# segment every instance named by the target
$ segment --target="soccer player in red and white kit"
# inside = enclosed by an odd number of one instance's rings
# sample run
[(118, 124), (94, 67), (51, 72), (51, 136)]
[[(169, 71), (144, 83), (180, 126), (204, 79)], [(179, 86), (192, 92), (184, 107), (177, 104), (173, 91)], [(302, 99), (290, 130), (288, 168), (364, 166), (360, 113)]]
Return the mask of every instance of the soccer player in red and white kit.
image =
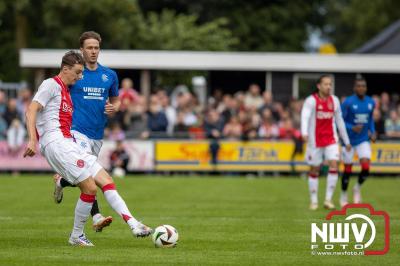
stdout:
[(306, 161), (310, 166), (309, 179), (308, 177), (310, 196), (311, 200), (310, 209), (315, 211), (318, 207), (318, 178), (321, 165), (324, 159), (328, 161), (329, 165), (329, 170), (327, 178), (327, 182), (326, 195), (324, 205), (325, 209), (334, 209), (335, 205), (333, 204), (332, 199), (338, 178), (339, 145), (338, 143), (337, 128), (343, 141), (346, 146), (346, 150), (350, 150), (351, 148), (344, 122), (342, 117), (340, 103), (337, 97), (331, 94), (332, 86), (332, 78), (328, 75), (322, 75), (317, 82), (317, 87), (318, 91), (307, 97), (304, 103), (301, 114), (301, 133), (304, 140), (307, 144), (306, 157)]
[(79, 187), (81, 191), (75, 210), (74, 226), (68, 242), (72, 245), (87, 246), (93, 246), (83, 232), (85, 225), (96, 197), (97, 185), (101, 188), (108, 203), (127, 223), (135, 236), (147, 236), (151, 234), (151, 229), (138, 221), (134, 218), (116, 189), (112, 179), (106, 171), (97, 163), (97, 157), (87, 153), (77, 145), (71, 133), (73, 107), (68, 86), (73, 85), (77, 80), (82, 78), (84, 61), (81, 55), (71, 50), (63, 56), (60, 71), (58, 75), (42, 82), (26, 112), (26, 120), (29, 137), (29, 141), (23, 157), (36, 155), (36, 145), (39, 140), (40, 150), (54, 171), (61, 174), (67, 181)]

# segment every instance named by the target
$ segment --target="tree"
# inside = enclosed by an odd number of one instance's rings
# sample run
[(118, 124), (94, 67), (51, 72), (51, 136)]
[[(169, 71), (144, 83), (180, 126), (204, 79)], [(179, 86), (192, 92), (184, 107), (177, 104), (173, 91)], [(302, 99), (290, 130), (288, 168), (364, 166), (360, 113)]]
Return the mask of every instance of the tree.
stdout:
[(199, 18), (195, 15), (176, 14), (173, 10), (164, 10), (159, 14), (154, 12), (150, 12), (141, 27), (139, 35), (140, 42), (133, 42), (132, 45), (136, 48), (143, 49), (166, 50), (200, 50), (223, 51), (230, 50), (238, 41), (226, 27), (227, 23), (227, 19), (220, 18), (210, 22), (199, 25), (195, 24)]
[(327, 37), (331, 39), (339, 51), (340, 52), (351, 52), (362, 45), (392, 23), (399, 19), (400, 2), (395, 0), (364, 1), (360, 0), (327, 0), (323, 8), (326, 20), (325, 27), (323, 27), (323, 31)]
[(314, 27), (319, 26), (322, 20), (317, 10), (323, 0), (299, 1), (279, 1), (251, 0), (247, 1), (237, 0), (221, 0), (217, 1), (211, 0), (187, 1), (183, 0), (165, 0), (160, 2), (160, 0), (141, 0), (139, 2), (144, 14), (151, 12), (161, 13), (164, 7), (174, 9), (179, 14), (196, 14), (199, 18), (198, 22), (202, 23), (213, 20), (217, 18), (225, 18), (228, 22), (227, 26), (231, 31), (234, 37), (240, 40), (231, 49), (238, 51), (305, 51), (305, 44), (308, 39), (308, 32), (307, 30), (310, 25)]
[(167, 10), (159, 14), (154, 13), (144, 16), (136, 0), (79, 0), (69, 1), (47, 0), (23, 0), (9, 1), (0, 1), (0, 36), (1, 40), (0, 53), (0, 79), (12, 81), (21, 80), (21, 72), (18, 66), (18, 53), (20, 48), (47, 48), (78, 49), (78, 37), (83, 31), (92, 30), (99, 32), (104, 40), (101, 48), (110, 49), (137, 49), (184, 50), (229, 50), (237, 41), (226, 27), (227, 21), (221, 18), (207, 23), (197, 24), (197, 16), (180, 14)]

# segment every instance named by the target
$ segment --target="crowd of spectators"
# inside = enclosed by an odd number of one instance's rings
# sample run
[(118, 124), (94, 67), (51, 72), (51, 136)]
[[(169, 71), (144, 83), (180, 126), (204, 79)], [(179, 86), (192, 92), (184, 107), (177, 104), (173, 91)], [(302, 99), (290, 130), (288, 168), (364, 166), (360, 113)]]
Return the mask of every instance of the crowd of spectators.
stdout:
[[(133, 81), (126, 77), (121, 83), (120, 95), (121, 101), (120, 111), (110, 118), (105, 134), (105, 139), (117, 141), (129, 138), (139, 139), (172, 138), (247, 140), (258, 139), (262, 140), (293, 139), (300, 139), (300, 117), (303, 100), (292, 99), (285, 102), (274, 101), (272, 93), (268, 91), (261, 91), (260, 86), (256, 84), (251, 84), (247, 91), (239, 91), (233, 94), (224, 93), (217, 88), (202, 106), (197, 96), (184, 86), (179, 86), (172, 91), (161, 89), (155, 89), (147, 99), (136, 90), (135, 91)], [(25, 140), (26, 136), (24, 113), (32, 97), (32, 92), (28, 89), (22, 89), (18, 91), (17, 97), (7, 97), (4, 91), (0, 91), (0, 140), (7, 140), (10, 152), (16, 152)], [(373, 115), (379, 139), (392, 138), (400, 138), (400, 95), (384, 93), (372, 96), (377, 104)]]
[[(286, 102), (274, 101), (272, 93), (268, 91), (261, 91), (260, 86), (256, 84), (251, 84), (247, 91), (239, 91), (233, 94), (225, 93), (218, 89), (214, 90), (212, 95), (208, 98), (205, 105), (201, 105), (198, 97), (185, 87), (181, 86), (172, 91), (161, 89), (155, 89), (148, 99), (136, 91), (130, 79), (123, 79), (120, 94), (122, 103), (120, 111), (114, 117), (110, 118), (109, 125), (106, 130), (106, 138), (114, 140), (124, 138), (148, 139), (153, 138), (178, 138), (244, 140), (259, 139), (263, 140), (300, 139), (300, 118), (303, 99), (291, 99)], [(377, 107), (374, 111), (374, 120), (379, 139), (394, 138), (400, 138), (400, 100), (397, 94), (390, 95), (384, 92), (379, 95), (372, 95)]]

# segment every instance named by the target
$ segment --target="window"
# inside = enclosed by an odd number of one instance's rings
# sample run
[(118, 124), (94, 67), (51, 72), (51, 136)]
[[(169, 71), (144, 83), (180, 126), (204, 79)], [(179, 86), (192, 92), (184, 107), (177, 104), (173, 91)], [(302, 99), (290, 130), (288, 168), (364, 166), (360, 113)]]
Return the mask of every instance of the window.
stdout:
[[(315, 84), (317, 80), (322, 74), (320, 73), (295, 73), (293, 76), (292, 97), (295, 99), (303, 99), (310, 95), (316, 89)], [(333, 89), (332, 93), (334, 93), (335, 87), (335, 82), (334, 75), (332, 75), (333, 85)]]

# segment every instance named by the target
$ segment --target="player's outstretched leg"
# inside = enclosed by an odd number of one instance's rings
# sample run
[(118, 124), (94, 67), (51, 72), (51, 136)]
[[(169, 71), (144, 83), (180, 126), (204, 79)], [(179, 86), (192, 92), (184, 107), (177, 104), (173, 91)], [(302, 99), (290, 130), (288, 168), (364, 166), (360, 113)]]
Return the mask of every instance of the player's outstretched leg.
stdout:
[(365, 181), (369, 175), (369, 168), (370, 168), (368, 159), (361, 159), (360, 163), (361, 165), (361, 171), (358, 177), (358, 180), (353, 189), (353, 197), (354, 203), (361, 203), (362, 199), (361, 194), (361, 186)]
[(143, 224), (135, 219), (129, 210), (125, 202), (122, 198), (117, 191), (112, 179), (107, 172), (102, 168), (96, 175), (95, 179), (97, 186), (101, 187), (104, 194), (105, 198), (110, 205), (124, 220), (130, 227), (134, 236), (139, 237), (146, 237), (150, 235), (152, 231), (151, 228)]
[(90, 177), (77, 184), (81, 190), (81, 194), (77, 202), (75, 210), (74, 226), (68, 242), (72, 245), (77, 246), (94, 246), (86, 237), (84, 233), (84, 227), (87, 220), (90, 214), (91, 209), (94, 201), (95, 201), (97, 188), (92, 178)]
[[(102, 232), (103, 228), (109, 226), (112, 222), (112, 217), (110, 216), (105, 217), (100, 213), (97, 201), (96, 199), (93, 203), (93, 206), (91, 210), (91, 214), (93, 218), (93, 229), (97, 232)], [(57, 204), (61, 203), (61, 202), (63, 198), (63, 188), (66, 187), (74, 187), (76, 186), (70, 183), (60, 175), (56, 173), (53, 177), (55, 185), (54, 192), (53, 197), (54, 195), (54, 199)]]
[(308, 178), (309, 189), (310, 197), (310, 210), (317, 210), (318, 208), (318, 174), (311, 171), (310, 172)]
[(327, 178), (326, 197), (325, 196), (324, 208), (330, 210), (335, 209), (335, 205), (333, 204), (332, 199), (336, 186), (338, 178), (338, 172), (336, 167), (330, 167)]
[(93, 229), (97, 232), (102, 232), (103, 228), (109, 226), (112, 222), (113, 220), (111, 216), (104, 217), (100, 212), (99, 209), (97, 200), (96, 199), (93, 203), (92, 209), (91, 210), (91, 214), (93, 218)]
[(53, 195), (55, 203), (57, 204), (61, 203), (62, 199), (63, 199), (63, 188), (61, 185), (61, 179), (62, 179), (61, 175), (60, 175), (56, 173), (53, 177), (54, 183), (54, 191)]
[(346, 206), (344, 205), (348, 204), (348, 196), (347, 192), (351, 174), (352, 174), (352, 164), (345, 164), (344, 167), (344, 171), (342, 176), (341, 185), (342, 191), (341, 189), (340, 203), (341, 207)]

